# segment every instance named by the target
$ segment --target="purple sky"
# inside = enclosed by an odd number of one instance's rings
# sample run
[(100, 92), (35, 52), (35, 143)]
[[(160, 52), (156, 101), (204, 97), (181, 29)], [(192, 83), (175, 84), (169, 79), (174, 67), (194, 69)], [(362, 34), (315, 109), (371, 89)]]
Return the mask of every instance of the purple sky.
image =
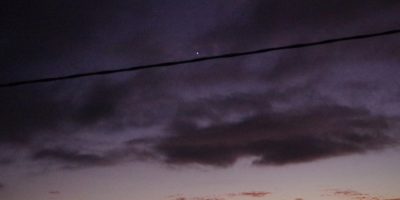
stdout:
[[(399, 148), (400, 86), (400, 36), (392, 35), (381, 37), (230, 59), (203, 62), (158, 69), (2, 89), (0, 95), (0, 198), (10, 200), (133, 200), (245, 200), (249, 199), (298, 200), (337, 199), (360, 200), (400, 200)], [(1, 4), (0, 30), (1, 57), (0, 76), (1, 83), (81, 72), (117, 68), (233, 52), (389, 30), (400, 27), (400, 1), (249, 1), (241, 0), (219, 1), (48, 1), (7, 1)]]

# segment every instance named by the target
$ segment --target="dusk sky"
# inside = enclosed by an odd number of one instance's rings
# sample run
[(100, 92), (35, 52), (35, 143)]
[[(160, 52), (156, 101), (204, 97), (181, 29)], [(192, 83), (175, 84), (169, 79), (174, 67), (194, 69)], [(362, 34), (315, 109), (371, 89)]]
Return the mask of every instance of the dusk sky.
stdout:
[[(400, 33), (385, 36), (275, 52), (107, 75), (5, 88), (0, 88), (0, 200), (400, 200)], [(105, 1), (55, 0), (17, 1), (8, 0), (0, 2), (0, 83), (127, 67), (230, 53), (383, 31), (400, 28), (400, 1), (384, 0), (275, 1), (261, 0), (179, 0)]]

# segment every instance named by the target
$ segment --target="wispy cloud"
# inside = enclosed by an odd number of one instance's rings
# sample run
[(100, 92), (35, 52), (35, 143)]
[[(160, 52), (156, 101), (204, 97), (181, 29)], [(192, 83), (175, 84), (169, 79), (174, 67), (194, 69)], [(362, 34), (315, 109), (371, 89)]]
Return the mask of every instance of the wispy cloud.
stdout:
[(52, 190), (48, 192), (50, 195), (59, 195), (62, 193), (60, 191), (56, 190)]
[(376, 195), (368, 193), (360, 192), (355, 190), (345, 189), (347, 190), (339, 189), (329, 189), (326, 194), (327, 196), (331, 196), (340, 198), (348, 200), (399, 200), (400, 198), (386, 198), (379, 195)]
[(238, 197), (243, 196), (252, 197), (259, 198), (257, 197), (262, 197), (272, 194), (271, 192), (255, 191), (251, 191), (253, 192), (248, 192), (234, 193), (230, 193), (226, 196), (233, 197)]
[(78, 150), (72, 150), (68, 148), (47, 148), (34, 152), (31, 158), (32, 160), (40, 162), (43, 161), (47, 161), (57, 166), (67, 169), (74, 169), (91, 167), (112, 166), (121, 163), (135, 161), (143, 161), (149, 159), (155, 159), (154, 154), (145, 150), (136, 148), (136, 146), (131, 144), (133, 142), (129, 142), (129, 144), (127, 144), (121, 148), (115, 148), (101, 152), (97, 153), (89, 152), (82, 152)]
[(199, 196), (194, 197), (192, 196), (187, 196), (180, 194), (175, 195), (171, 195), (167, 197), (170, 200), (227, 200), (234, 199), (242, 197), (253, 198), (260, 198), (265, 197), (272, 194), (271, 192), (257, 191), (253, 191), (249, 192), (242, 192), (223, 194), (219, 195)]

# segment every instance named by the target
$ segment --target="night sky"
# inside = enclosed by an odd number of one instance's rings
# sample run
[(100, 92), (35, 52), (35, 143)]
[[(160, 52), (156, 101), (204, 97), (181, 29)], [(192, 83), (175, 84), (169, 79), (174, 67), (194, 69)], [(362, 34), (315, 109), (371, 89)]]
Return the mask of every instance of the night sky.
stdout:
[[(20, 86), (0, 89), (0, 199), (9, 200), (361, 200), (400, 200), (400, 133), (400, 34), (297, 49), (124, 73)], [(0, 83), (179, 60), (368, 33), (400, 28), (400, 1), (367, 1), (341, 0), (319, 1), (215, 0), (201, 1), (187, 0), (159, 1), (98, 0), (94, 1), (62, 0), (15, 1), (7, 0), (0, 3)]]

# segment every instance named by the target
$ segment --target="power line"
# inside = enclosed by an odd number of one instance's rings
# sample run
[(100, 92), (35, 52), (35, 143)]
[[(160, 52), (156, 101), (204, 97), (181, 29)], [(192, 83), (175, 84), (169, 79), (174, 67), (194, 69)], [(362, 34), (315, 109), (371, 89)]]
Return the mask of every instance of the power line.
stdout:
[(66, 75), (36, 79), (18, 81), (0, 84), (0, 88), (13, 87), (23, 85), (57, 81), (71, 79), (75, 79), (84, 77), (95, 76), (126, 72), (131, 71), (135, 71), (144, 69), (153, 68), (165, 67), (184, 64), (191, 63), (220, 59), (236, 57), (263, 53), (282, 50), (308, 47), (340, 42), (352, 40), (362, 39), (382, 36), (387, 35), (396, 34), (400, 33), (400, 29), (396, 29), (392, 30), (382, 32), (350, 36), (338, 38), (327, 39), (314, 42), (292, 44), (283, 46), (273, 47), (249, 51), (229, 53), (225, 54), (195, 58), (185, 60), (165, 62), (153, 64), (133, 66), (133, 67), (115, 69), (95, 71), (91, 72)]

